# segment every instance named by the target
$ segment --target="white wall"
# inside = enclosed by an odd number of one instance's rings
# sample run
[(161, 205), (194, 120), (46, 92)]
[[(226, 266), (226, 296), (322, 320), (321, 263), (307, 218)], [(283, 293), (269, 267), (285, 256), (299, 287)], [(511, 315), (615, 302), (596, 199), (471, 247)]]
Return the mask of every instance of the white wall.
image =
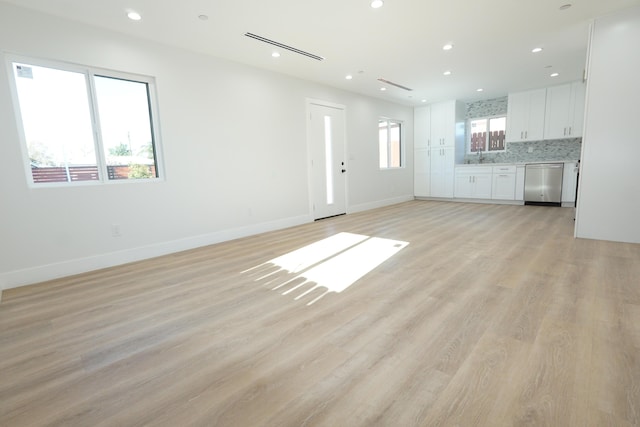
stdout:
[[(348, 159), (348, 213), (413, 198), (413, 109), (277, 74), (36, 13), (0, 2), (0, 52), (57, 60), (154, 76), (157, 84), (166, 180), (162, 182), (51, 188), (31, 188), (27, 186), (4, 55), (0, 73), (0, 289), (31, 283), (311, 221), (308, 187), (305, 105), (307, 97), (346, 105)], [(407, 170), (379, 171), (377, 155), (377, 120), (380, 115), (404, 120)], [(112, 223), (120, 224), (123, 237), (111, 237)]]
[(576, 237), (640, 243), (640, 186), (638, 182), (638, 162), (640, 158), (640, 133), (637, 128), (640, 115), (640, 7), (597, 19), (593, 29), (588, 70), (586, 116), (583, 143), (576, 225)]

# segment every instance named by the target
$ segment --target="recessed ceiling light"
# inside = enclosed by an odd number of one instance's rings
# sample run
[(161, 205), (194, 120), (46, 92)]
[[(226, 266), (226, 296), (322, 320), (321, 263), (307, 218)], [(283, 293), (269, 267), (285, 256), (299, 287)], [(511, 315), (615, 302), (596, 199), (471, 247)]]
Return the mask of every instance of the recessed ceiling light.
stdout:
[(422, 103), (426, 103), (428, 101), (426, 99), (422, 99), (421, 101)]
[(373, 0), (370, 4), (372, 8), (376, 9), (382, 7), (384, 3), (383, 0)]
[(570, 8), (571, 6), (572, 8), (572, 4), (565, 4), (563, 5), (558, 9), (562, 10), (566, 10)]
[(275, 58), (279, 58), (281, 56), (279, 52), (273, 52), (271, 56)]
[(447, 76), (451, 75), (451, 71), (446, 71), (442, 74), (446, 76)]
[(534, 53), (538, 53), (542, 51), (544, 49), (540, 47), (537, 47), (531, 50), (533, 51), (530, 52)]
[(352, 75), (348, 75), (345, 77), (348, 81), (349, 80), (353, 79), (353, 76)]
[(132, 20), (137, 21), (141, 20), (142, 18), (140, 14), (134, 11), (131, 11), (127, 13), (127, 17)]
[(483, 88), (479, 88), (478, 87), (477, 92), (483, 92)]
[(447, 44), (446, 44), (441, 48), (446, 51), (453, 49), (451, 48), (453, 48), (453, 44), (449, 43)]
[(385, 91), (388, 90), (384, 87), (381, 87), (380, 90), (381, 91)]
[(199, 16), (198, 14), (198, 18), (203, 21), (207, 21), (209, 19), (208, 15), (204, 14), (200, 14)]
[(555, 77), (559, 76), (559, 73), (555, 72), (551, 74), (550, 73), (550, 77)]

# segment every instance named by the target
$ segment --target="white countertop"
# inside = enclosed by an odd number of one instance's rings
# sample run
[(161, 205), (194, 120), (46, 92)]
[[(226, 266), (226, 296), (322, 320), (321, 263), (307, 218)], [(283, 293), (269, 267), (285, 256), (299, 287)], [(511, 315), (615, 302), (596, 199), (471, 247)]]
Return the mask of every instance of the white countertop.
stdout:
[(518, 162), (496, 163), (487, 162), (479, 163), (472, 163), (456, 164), (455, 167), (472, 167), (493, 166), (523, 166), (527, 164), (536, 164), (559, 163), (577, 163), (577, 160), (559, 160), (555, 161), (553, 160), (551, 161), (538, 161)]

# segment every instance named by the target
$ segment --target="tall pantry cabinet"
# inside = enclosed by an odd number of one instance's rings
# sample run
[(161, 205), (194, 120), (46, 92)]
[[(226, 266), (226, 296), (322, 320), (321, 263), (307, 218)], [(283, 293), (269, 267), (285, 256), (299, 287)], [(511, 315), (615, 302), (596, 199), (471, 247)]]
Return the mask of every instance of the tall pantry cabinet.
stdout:
[(430, 130), (431, 110), (429, 106), (414, 109), (414, 195), (417, 197), (430, 197), (430, 176), (431, 172), (430, 159)]
[(461, 163), (464, 156), (465, 121), (466, 111), (465, 106), (462, 102), (454, 101), (449, 101), (416, 108), (414, 112), (414, 160), (414, 196), (419, 197), (453, 198), (454, 190), (454, 174), (456, 161)]

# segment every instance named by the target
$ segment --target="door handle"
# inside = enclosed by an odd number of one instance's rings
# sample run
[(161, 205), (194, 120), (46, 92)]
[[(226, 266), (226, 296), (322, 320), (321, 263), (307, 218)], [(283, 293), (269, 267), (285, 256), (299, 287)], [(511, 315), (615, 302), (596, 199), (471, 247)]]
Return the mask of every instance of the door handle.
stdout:
[(344, 173), (346, 172), (346, 169), (342, 169), (341, 172)]

